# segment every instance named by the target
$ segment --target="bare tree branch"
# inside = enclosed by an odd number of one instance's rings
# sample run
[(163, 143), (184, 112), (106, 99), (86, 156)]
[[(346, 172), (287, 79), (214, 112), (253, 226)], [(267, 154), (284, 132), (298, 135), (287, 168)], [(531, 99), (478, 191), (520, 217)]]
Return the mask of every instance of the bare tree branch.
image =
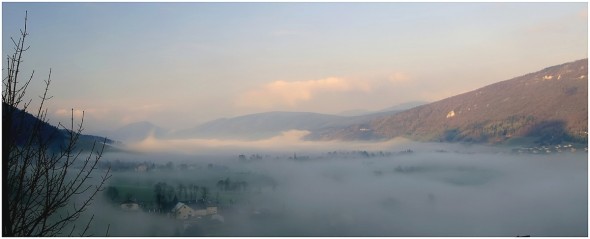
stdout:
[[(15, 51), (6, 57), (7, 66), (3, 73), (2, 110), (3, 127), (2, 156), (2, 186), (4, 191), (2, 236), (55, 236), (64, 235), (62, 231), (67, 227), (71, 227), (70, 236), (76, 231), (76, 222), (91, 204), (97, 193), (101, 191), (105, 183), (110, 177), (110, 168), (103, 173), (97, 172), (99, 162), (105, 149), (106, 137), (103, 142), (94, 142), (88, 154), (83, 156), (83, 149), (78, 146), (82, 135), (84, 119), (84, 112), (76, 124), (73, 108), (68, 128), (59, 123), (57, 128), (52, 126), (47, 121), (48, 110), (45, 105), (53, 97), (48, 95), (52, 72), (51, 68), (45, 81), (45, 87), (40, 99), (39, 105), (32, 116), (27, 110), (33, 99), (27, 99), (27, 90), (34, 77), (34, 71), (23, 83), (19, 80), (21, 64), (23, 60), (23, 53), (30, 48), (24, 44), (28, 35), (27, 28), (28, 13), (25, 13), (25, 23), (18, 40), (11, 38)], [(87, 233), (94, 218), (93, 215), (79, 233), (82, 237)], [(91, 181), (96, 173), (100, 174), (95, 183)]]

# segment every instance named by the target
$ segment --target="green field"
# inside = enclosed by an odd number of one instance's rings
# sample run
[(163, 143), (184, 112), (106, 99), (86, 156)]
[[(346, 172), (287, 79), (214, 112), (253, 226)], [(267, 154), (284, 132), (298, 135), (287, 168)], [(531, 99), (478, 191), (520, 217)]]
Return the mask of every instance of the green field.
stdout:
[[(221, 204), (229, 204), (230, 200), (234, 202), (242, 201), (246, 196), (259, 192), (261, 187), (271, 187), (273, 180), (263, 175), (248, 173), (240, 173), (228, 171), (212, 170), (206, 168), (202, 169), (161, 171), (153, 172), (114, 172), (106, 187), (116, 188), (118, 192), (118, 198), (112, 202), (116, 203), (121, 202), (129, 198), (147, 204), (151, 204), (155, 202), (155, 185), (160, 182), (165, 183), (175, 189), (178, 200), (190, 200), (201, 197), (203, 187), (207, 187), (210, 201), (219, 200)], [(225, 190), (217, 185), (218, 181), (229, 178), (231, 182), (247, 182), (247, 187), (243, 190)], [(198, 190), (195, 196), (194, 190), (182, 194), (178, 193), (181, 184), (186, 187), (193, 186), (198, 186)]]

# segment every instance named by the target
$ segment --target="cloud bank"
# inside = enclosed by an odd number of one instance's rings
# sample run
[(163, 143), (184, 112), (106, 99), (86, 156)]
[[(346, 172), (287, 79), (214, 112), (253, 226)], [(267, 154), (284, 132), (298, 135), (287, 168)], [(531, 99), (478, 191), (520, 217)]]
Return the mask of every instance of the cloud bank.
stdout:
[(161, 139), (151, 136), (139, 142), (127, 145), (130, 150), (144, 152), (182, 152), (187, 154), (207, 152), (217, 152), (222, 149), (224, 152), (236, 150), (286, 151), (318, 151), (322, 152), (345, 149), (380, 150), (389, 149), (393, 147), (404, 147), (402, 146), (408, 144), (412, 141), (402, 138), (397, 138), (387, 141), (374, 142), (372, 141), (352, 141), (348, 142), (338, 141), (306, 141), (302, 138), (311, 132), (308, 131), (296, 130), (292, 130), (283, 132), (277, 136), (265, 139), (248, 141), (244, 140), (199, 139), (201, 138), (185, 139)]
[(236, 104), (241, 107), (263, 108), (261, 109), (276, 107), (293, 107), (303, 102), (309, 101), (324, 93), (337, 92), (347, 92), (358, 91), (365, 92), (370, 91), (371, 86), (364, 82), (354, 81), (337, 77), (322, 78), (324, 79), (297, 81), (286, 81), (278, 80), (264, 85), (256, 89), (250, 90), (238, 97)]

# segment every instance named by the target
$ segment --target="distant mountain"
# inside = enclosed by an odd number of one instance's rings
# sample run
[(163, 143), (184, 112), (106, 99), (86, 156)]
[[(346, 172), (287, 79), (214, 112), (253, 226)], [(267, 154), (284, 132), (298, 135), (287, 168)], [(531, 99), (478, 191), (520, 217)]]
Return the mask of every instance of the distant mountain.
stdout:
[(339, 113), (337, 113), (337, 115), (342, 116), (357, 116), (369, 114), (374, 112), (372, 111), (360, 109), (352, 109), (354, 110), (349, 110), (343, 111)]
[(371, 111), (362, 109), (348, 110), (337, 114), (337, 115), (344, 116), (354, 117), (355, 116), (361, 116), (372, 115), (376, 113), (389, 112), (396, 112), (405, 110), (413, 108), (422, 105), (426, 104), (429, 102), (421, 101), (410, 101), (412, 102), (407, 102), (392, 106), (381, 110), (375, 111)]
[(408, 102), (392, 106), (385, 109), (378, 111), (381, 112), (402, 111), (417, 107), (418, 106), (424, 105), (429, 103), (430, 102), (422, 101), (411, 101), (409, 102)]
[(328, 125), (346, 118), (342, 116), (303, 112), (267, 112), (247, 115), (232, 118), (227, 118), (219, 119), (205, 123), (194, 128), (175, 133), (172, 137), (183, 138), (207, 138), (230, 139), (245, 139), (249, 140), (266, 138), (278, 135), (283, 131), (294, 130), (313, 130), (325, 127)]
[(142, 121), (128, 124), (119, 128), (115, 130), (109, 131), (103, 131), (99, 134), (104, 135), (115, 140), (126, 142), (135, 142), (140, 141), (150, 136), (153, 136), (157, 138), (162, 138), (168, 135), (169, 131), (165, 129), (146, 121)]
[(400, 136), (422, 141), (479, 142), (495, 143), (524, 138), (531, 139), (540, 144), (550, 144), (564, 141), (587, 142), (588, 106), (588, 59), (573, 62), (546, 68), (540, 71), (493, 84), (479, 89), (391, 115), (378, 117), (365, 123), (355, 124), (347, 127), (316, 130), (306, 139), (319, 140), (359, 140), (388, 139)]
[(175, 138), (207, 138), (230, 139), (241, 139), (248, 140), (268, 138), (279, 135), (282, 132), (292, 130), (302, 130), (313, 131), (345, 127), (350, 125), (368, 122), (378, 117), (391, 115), (400, 112), (404, 109), (410, 108), (419, 104), (419, 102), (410, 102), (387, 108), (391, 111), (381, 111), (355, 116), (345, 116), (324, 114), (305, 112), (269, 112), (252, 114), (231, 118), (226, 118), (214, 120), (203, 124), (191, 129), (180, 131), (169, 136)]
[[(3, 132), (3, 140), (15, 140), (16, 145), (21, 146), (25, 145), (33, 139), (34, 141), (47, 143), (50, 150), (59, 150), (67, 145), (70, 137), (67, 130), (59, 128), (41, 120), (29, 113), (3, 103), (2, 107), (3, 113), (3, 124), (7, 122), (4, 117), (10, 117), (12, 114), (12, 124), (9, 130)], [(78, 139), (75, 147), (80, 150), (90, 150), (96, 141), (98, 147), (104, 142), (108, 146), (105, 148), (111, 148), (118, 143), (108, 138), (98, 136), (81, 134)]]

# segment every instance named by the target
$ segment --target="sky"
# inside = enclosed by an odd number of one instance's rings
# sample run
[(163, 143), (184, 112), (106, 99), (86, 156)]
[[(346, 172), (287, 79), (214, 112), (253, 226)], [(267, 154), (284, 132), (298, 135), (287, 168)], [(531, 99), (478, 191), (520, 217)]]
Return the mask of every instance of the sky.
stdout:
[(86, 131), (93, 132), (114, 129), (133, 122), (148, 121), (167, 129), (183, 130), (214, 119), (271, 111), (298, 111), (334, 114), (352, 110), (379, 110), (410, 101), (435, 101), (555, 65), (588, 57), (588, 3), (234, 3), (12, 3), (2, 2), (2, 52), (6, 57), (12, 49), (10, 37), (17, 38), (27, 10), (30, 49), (26, 52), (22, 71), (27, 75), (35, 70), (35, 81), (29, 89), (29, 97), (36, 101), (51, 68), (52, 72), (48, 112), (52, 122), (66, 122), (73, 107), (77, 116), (84, 109)]

